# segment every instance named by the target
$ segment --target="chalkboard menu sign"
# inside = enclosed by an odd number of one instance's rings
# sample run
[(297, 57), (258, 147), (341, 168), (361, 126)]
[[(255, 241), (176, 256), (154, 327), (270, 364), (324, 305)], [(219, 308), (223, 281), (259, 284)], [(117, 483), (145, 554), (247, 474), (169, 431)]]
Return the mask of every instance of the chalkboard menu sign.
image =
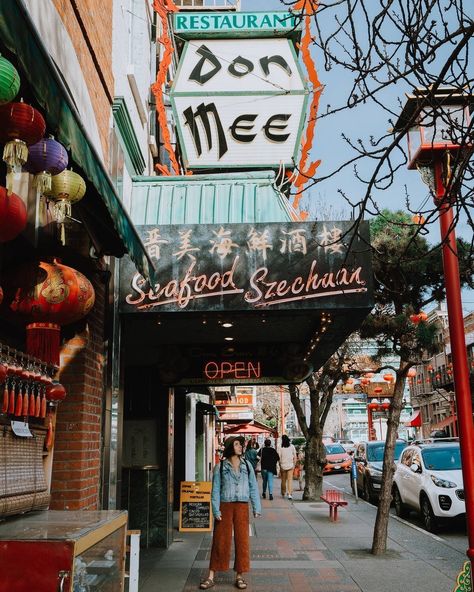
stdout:
[(212, 530), (211, 493), (212, 482), (181, 482), (180, 493), (179, 531), (186, 532), (198, 531), (200, 532)]

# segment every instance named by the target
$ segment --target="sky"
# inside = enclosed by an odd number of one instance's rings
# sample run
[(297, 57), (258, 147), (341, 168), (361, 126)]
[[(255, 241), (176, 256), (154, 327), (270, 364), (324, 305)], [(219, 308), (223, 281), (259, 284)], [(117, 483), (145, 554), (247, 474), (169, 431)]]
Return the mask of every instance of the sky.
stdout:
[[(317, 124), (311, 157), (322, 161), (315, 176), (324, 176), (333, 170), (351, 154), (341, 135), (343, 133), (353, 138), (367, 138), (371, 135), (379, 136), (391, 127), (388, 113), (371, 105), (365, 105), (352, 110), (348, 110), (338, 115), (320, 119)], [(307, 209), (310, 213), (310, 219), (317, 216), (317, 209), (322, 207), (336, 213), (337, 217), (350, 218), (351, 208), (339, 193), (340, 189), (353, 201), (358, 201), (363, 196), (363, 187), (355, 181), (353, 170), (349, 168), (308, 190), (302, 202), (302, 209)], [(406, 193), (410, 195), (410, 207), (414, 210), (426, 208), (431, 198), (427, 188), (416, 171), (409, 170), (404, 167), (397, 176), (394, 184), (382, 191), (375, 192), (374, 196), (379, 207), (394, 210), (406, 208)], [(332, 107), (344, 103), (352, 82), (347, 72), (335, 69), (327, 71), (323, 68), (321, 56), (315, 47), (313, 54), (319, 77), (324, 89), (320, 102), (320, 113), (324, 112), (328, 103)], [(261, 11), (284, 10), (285, 6), (278, 0), (241, 0), (241, 11)], [(399, 111), (399, 101), (405, 102), (404, 93), (413, 90), (407, 86), (397, 86), (390, 89), (384, 96), (384, 101), (392, 106), (395, 112)], [(463, 299), (463, 308), (466, 313), (474, 310), (474, 290), (464, 290), (462, 295)], [(472, 228), (462, 221), (457, 226), (457, 235), (470, 240), (472, 235)], [(440, 240), (439, 227), (436, 223), (430, 226), (427, 240), (434, 245)]]

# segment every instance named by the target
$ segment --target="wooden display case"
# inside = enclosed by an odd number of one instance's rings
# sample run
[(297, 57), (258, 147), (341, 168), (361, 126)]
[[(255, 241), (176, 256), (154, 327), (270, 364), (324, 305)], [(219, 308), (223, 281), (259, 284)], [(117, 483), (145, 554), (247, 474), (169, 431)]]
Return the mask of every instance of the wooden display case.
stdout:
[(106, 592), (118, 592), (124, 590), (125, 546), (127, 511), (44, 511), (13, 518), (0, 524), (0, 592)]

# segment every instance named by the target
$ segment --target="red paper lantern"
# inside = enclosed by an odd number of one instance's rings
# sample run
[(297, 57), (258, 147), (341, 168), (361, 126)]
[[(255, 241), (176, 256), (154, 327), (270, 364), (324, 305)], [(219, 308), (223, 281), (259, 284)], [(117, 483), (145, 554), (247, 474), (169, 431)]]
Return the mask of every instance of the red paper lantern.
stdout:
[(418, 315), (419, 321), (421, 322), (425, 322), (427, 320), (428, 316), (425, 312), (421, 311)]
[(407, 373), (407, 376), (410, 378), (414, 378), (416, 375), (416, 369), (414, 368), (410, 368)]
[(381, 387), (375, 387), (374, 389), (374, 393), (379, 394), (383, 392), (383, 388)]
[(46, 398), (48, 401), (57, 402), (63, 401), (66, 397), (66, 390), (64, 386), (60, 383), (55, 381), (46, 388)]
[(420, 322), (420, 319), (418, 314), (413, 314), (409, 317), (412, 322), (412, 323), (417, 324)]
[(375, 403), (369, 403), (368, 405), (368, 409), (370, 410), (374, 410), (377, 409), (378, 405)]
[(22, 199), (17, 195), (13, 193), (8, 194), (7, 189), (0, 186), (0, 244), (14, 239), (21, 232), (25, 229), (27, 221), (27, 212), (26, 207)]
[(93, 287), (89, 280), (81, 273), (55, 260), (51, 262), (34, 262), (21, 267), (12, 279), (15, 283), (16, 293), (10, 305), (11, 310), (27, 318), (31, 322), (27, 326), (27, 353), (51, 364), (59, 366), (60, 325), (74, 322), (79, 320), (88, 314), (94, 305), (95, 295)]
[(392, 374), (388, 373), (387, 373), (383, 375), (383, 379), (388, 382), (392, 382), (394, 377), (393, 376)]
[(0, 141), (5, 144), (3, 155), (3, 160), (12, 168), (17, 172), (21, 171), (21, 166), (26, 163), (28, 156), (28, 152), (27, 145), (35, 144), (43, 137), (46, 129), (46, 123), (41, 113), (31, 106), (23, 102), (14, 102), (0, 106)]

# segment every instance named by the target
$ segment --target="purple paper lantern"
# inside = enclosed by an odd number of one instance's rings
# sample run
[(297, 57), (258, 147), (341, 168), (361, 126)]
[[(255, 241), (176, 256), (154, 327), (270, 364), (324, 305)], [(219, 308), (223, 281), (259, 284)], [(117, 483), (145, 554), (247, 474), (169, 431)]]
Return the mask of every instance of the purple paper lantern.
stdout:
[(35, 144), (29, 147), (29, 154), (27, 162), (24, 168), (29, 172), (35, 175), (34, 183), (41, 194), (45, 193), (51, 190), (51, 181), (52, 175), (56, 175), (65, 170), (68, 165), (68, 155), (66, 150), (62, 144), (52, 138), (44, 138)]

